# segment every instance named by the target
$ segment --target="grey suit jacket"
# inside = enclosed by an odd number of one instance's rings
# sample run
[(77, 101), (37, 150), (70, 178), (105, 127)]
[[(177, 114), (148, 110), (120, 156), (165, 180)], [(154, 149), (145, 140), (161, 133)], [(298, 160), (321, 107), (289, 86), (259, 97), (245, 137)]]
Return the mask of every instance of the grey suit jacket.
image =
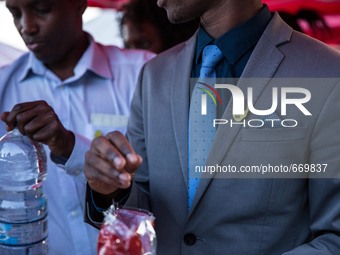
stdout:
[[(219, 254), (246, 255), (321, 255), (340, 254), (340, 179), (332, 178), (328, 179), (308, 178), (291, 179), (273, 178), (222, 178), (217, 174), (201, 180), (191, 210), (187, 210), (188, 143), (189, 82), (196, 39), (194, 35), (192, 39), (160, 55), (146, 64), (142, 71), (132, 104), (128, 130), (128, 136), (137, 153), (143, 156), (144, 161), (135, 178), (127, 204), (151, 210), (155, 214), (159, 255)], [(270, 78), (337, 78), (327, 80), (327, 84), (311, 85), (312, 101), (307, 105), (312, 114), (309, 118), (300, 115), (298, 110), (292, 110), (287, 113), (287, 118), (298, 119), (299, 125), (294, 128), (270, 128), (254, 129), (241, 127), (219, 126), (206, 165), (259, 165), (263, 163), (276, 165), (298, 163), (308, 164), (317, 163), (327, 163), (330, 171), (337, 173), (340, 166), (340, 137), (337, 132), (340, 128), (340, 58), (339, 54), (321, 43), (294, 31), (275, 14), (253, 52), (241, 78), (256, 77), (268, 78), (253, 84), (256, 88), (254, 100), (258, 109), (267, 105), (273, 85)], [(232, 119), (230, 102), (222, 118)], [(240, 79), (238, 86), (244, 90), (248, 84)]]

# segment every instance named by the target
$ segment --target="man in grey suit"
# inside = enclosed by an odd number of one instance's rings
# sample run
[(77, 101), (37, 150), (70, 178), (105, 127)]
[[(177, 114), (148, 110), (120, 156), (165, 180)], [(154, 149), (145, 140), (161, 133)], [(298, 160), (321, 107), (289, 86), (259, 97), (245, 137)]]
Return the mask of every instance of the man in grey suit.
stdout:
[[(85, 172), (88, 182), (87, 212), (86, 221), (95, 225), (102, 220), (99, 208), (107, 208), (112, 201), (148, 209), (156, 215), (156, 229), (158, 241), (158, 255), (172, 254), (293, 255), (323, 255), (340, 254), (340, 137), (337, 132), (340, 128), (340, 54), (323, 44), (291, 29), (276, 13), (272, 14), (259, 0), (159, 0), (158, 5), (166, 9), (170, 20), (174, 22), (182, 22), (201, 17), (201, 27), (193, 38), (160, 55), (145, 65), (141, 73), (132, 104), (127, 136), (129, 143), (122, 134), (114, 132), (94, 140), (90, 150), (86, 155)], [(224, 55), (215, 68), (217, 77), (241, 77), (236, 87), (245, 92), (250, 85), (247, 78), (262, 78), (250, 80), (254, 88), (253, 99), (256, 109), (269, 109), (273, 90), (278, 89), (282, 92), (297, 87), (304, 87), (304, 103), (293, 105), (284, 113), (284, 103), (272, 114), (279, 125), (256, 125), (248, 120), (263, 120), (252, 111), (240, 117), (232, 114), (233, 103), (223, 94), (223, 101), (216, 113), (219, 120), (246, 121), (247, 125), (218, 125), (213, 143), (207, 153), (206, 166), (232, 167), (240, 171), (242, 167), (261, 166), (282, 168), (281, 175), (267, 175), (237, 175), (233, 178), (229, 178), (233, 173), (202, 174), (192, 201), (188, 209), (191, 181), (188, 171), (190, 158), (189, 152), (189, 115), (194, 88), (190, 85), (190, 77), (197, 77), (202, 68), (203, 50), (207, 45), (215, 45)], [(303, 176), (288, 174), (289, 170), (296, 171), (299, 166)], [(293, 124), (289, 124), (282, 119), (289, 119)], [(299, 78), (294, 81), (286, 78)]]

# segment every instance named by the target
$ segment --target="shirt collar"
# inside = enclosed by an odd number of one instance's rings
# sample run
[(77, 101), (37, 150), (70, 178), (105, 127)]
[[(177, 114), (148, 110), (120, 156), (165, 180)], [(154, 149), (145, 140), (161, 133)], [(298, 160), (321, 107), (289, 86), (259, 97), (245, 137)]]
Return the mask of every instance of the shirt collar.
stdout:
[(28, 61), (27, 61), (22, 73), (19, 77), (19, 81), (22, 81), (27, 78), (30, 73), (35, 73), (35, 74), (43, 76), (46, 73), (47, 69), (42, 62), (41, 62), (36, 58), (32, 52), (29, 52)]
[(101, 77), (111, 79), (113, 78), (110, 62), (110, 60), (100, 44), (94, 42), (94, 40), (92, 36), (88, 35), (89, 37), (90, 43), (88, 48), (83, 55), (77, 64), (74, 71), (75, 72), (75, 76), (79, 76), (84, 74), (88, 69), (99, 76), (103, 76)]
[(239, 26), (227, 32), (215, 40), (205, 31), (203, 27), (199, 28), (196, 48), (196, 52), (195, 63), (198, 64), (201, 60), (201, 55), (204, 47), (210, 44), (215, 44), (221, 51), (230, 64), (235, 64), (241, 56), (245, 54), (249, 49), (256, 45), (256, 44), (262, 35), (270, 20), (272, 16), (267, 6), (266, 5), (253, 17)]
[[(95, 42), (91, 35), (88, 35), (89, 41), (89, 45), (88, 47), (79, 60), (74, 69), (74, 75), (63, 82), (70, 82), (78, 79), (84, 75), (87, 71), (91, 71), (101, 77), (111, 79), (113, 78), (112, 72), (109, 60), (107, 56), (100, 45)], [(36, 58), (32, 52), (29, 52), (29, 57), (26, 65), (22, 74), (19, 78), (20, 81), (22, 81), (28, 77), (30, 73), (41, 76), (45, 76), (52, 79), (58, 79), (52, 73), (41, 61)]]

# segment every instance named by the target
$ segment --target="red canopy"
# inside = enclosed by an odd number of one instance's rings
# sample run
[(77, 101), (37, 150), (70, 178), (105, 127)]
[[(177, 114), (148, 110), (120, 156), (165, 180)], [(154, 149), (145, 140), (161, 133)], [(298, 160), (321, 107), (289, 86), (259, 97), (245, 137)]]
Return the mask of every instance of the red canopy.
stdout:
[[(340, 0), (263, 0), (263, 2), (267, 4), (272, 11), (284, 11), (292, 14), (296, 14), (301, 9), (313, 10), (323, 16), (326, 21), (331, 32), (330, 36), (325, 37), (314, 33), (307, 28), (305, 31), (306, 33), (327, 43), (332, 44), (340, 44)], [(119, 8), (130, 0), (88, 0), (89, 6), (106, 8), (121, 9)]]
[[(340, 0), (263, 0), (264, 3), (267, 3), (271, 10), (280, 10), (289, 12), (293, 13), (297, 12), (300, 8), (317, 10), (323, 14), (331, 14), (335, 13), (340, 14)], [(128, 2), (130, 0), (88, 0), (89, 6), (106, 8), (110, 8), (119, 9), (123, 4)]]
[(296, 13), (297, 12), (301, 9), (308, 9), (315, 10), (319, 13), (324, 15), (327, 14), (340, 14), (340, 1), (338, 0), (263, 0), (263, 2), (267, 4), (271, 10), (276, 11), (284, 11), (292, 13)]
[(122, 5), (130, 1), (128, 0), (88, 0), (88, 5), (92, 7), (110, 8), (116, 9), (120, 9)]

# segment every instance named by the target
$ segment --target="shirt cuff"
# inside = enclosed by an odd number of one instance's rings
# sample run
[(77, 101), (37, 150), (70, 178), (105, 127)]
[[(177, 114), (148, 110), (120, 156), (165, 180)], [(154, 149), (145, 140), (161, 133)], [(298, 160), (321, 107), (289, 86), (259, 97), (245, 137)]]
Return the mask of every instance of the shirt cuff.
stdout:
[(58, 156), (51, 154), (50, 156), (52, 161), (56, 164), (68, 174), (74, 176), (80, 176), (85, 179), (83, 172), (85, 160), (85, 153), (89, 150), (91, 142), (90, 140), (80, 135), (76, 134), (75, 135), (75, 144), (71, 154), (69, 158), (67, 159), (63, 157)]

